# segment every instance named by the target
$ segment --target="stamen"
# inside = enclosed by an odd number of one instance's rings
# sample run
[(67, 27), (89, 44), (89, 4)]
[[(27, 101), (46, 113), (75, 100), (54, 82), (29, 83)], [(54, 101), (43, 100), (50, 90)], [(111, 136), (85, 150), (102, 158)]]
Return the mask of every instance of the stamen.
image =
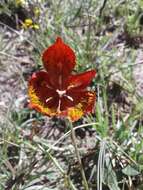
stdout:
[(54, 98), (52, 97), (50, 97), (46, 99), (46, 103), (52, 99)]
[(66, 90), (64, 90), (62, 91), (57, 89), (56, 91), (58, 94), (60, 98), (66, 93)]
[(66, 97), (71, 101), (73, 101), (73, 98), (72, 97), (65, 94), (64, 96)]
[(61, 110), (61, 99), (59, 99), (57, 111), (59, 113)]
[(54, 89), (52, 87), (47, 84), (46, 83), (46, 87), (50, 89)]
[(73, 98), (70, 96), (66, 95), (66, 90), (58, 90), (57, 88), (56, 92), (57, 92), (59, 96), (59, 100), (57, 110), (57, 112), (61, 112), (61, 100), (62, 102), (61, 98), (64, 96), (71, 101), (73, 101)]

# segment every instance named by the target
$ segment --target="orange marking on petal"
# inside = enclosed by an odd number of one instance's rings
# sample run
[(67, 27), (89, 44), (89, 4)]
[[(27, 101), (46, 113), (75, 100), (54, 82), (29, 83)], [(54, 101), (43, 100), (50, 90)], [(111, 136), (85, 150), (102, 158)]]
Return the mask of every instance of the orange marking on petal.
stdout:
[(81, 97), (81, 101), (76, 105), (73, 107), (68, 108), (67, 111), (63, 111), (59, 114), (62, 116), (67, 117), (73, 122), (78, 120), (84, 115), (93, 111), (94, 106), (95, 102), (95, 94), (94, 92), (86, 91), (84, 97)]
[(79, 120), (83, 115), (84, 113), (83, 112), (82, 105), (79, 103), (76, 107), (70, 108), (68, 109), (67, 116), (72, 122), (75, 121)]
[(36, 94), (35, 91), (32, 86), (29, 86), (28, 91), (28, 92), (30, 99), (30, 108), (33, 108), (39, 112), (40, 112), (49, 116), (53, 116), (56, 115), (56, 110), (51, 108), (45, 107), (44, 105), (40, 100)]
[(90, 91), (86, 91), (85, 97), (81, 100), (81, 102), (83, 105), (84, 113), (87, 113), (92, 112), (95, 104), (95, 100), (96, 98), (95, 93)]

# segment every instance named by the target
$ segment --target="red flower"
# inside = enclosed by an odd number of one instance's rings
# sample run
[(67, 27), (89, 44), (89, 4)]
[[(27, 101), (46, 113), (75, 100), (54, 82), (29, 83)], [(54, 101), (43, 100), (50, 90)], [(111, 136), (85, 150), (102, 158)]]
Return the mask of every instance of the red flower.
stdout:
[(73, 121), (77, 120), (87, 113), (92, 112), (94, 106), (95, 100), (95, 92), (87, 91), (86, 88), (90, 83), (96, 73), (95, 70), (88, 71), (80, 74), (75, 75), (71, 74), (72, 71), (76, 63), (76, 58), (74, 53), (72, 49), (62, 41), (62, 39), (58, 37), (55, 43), (43, 52), (42, 58), (43, 64), (46, 70), (47, 71), (40, 71), (33, 74), (29, 82), (28, 92), (30, 99), (30, 107), (40, 112), (49, 116), (63, 116), (67, 117)]

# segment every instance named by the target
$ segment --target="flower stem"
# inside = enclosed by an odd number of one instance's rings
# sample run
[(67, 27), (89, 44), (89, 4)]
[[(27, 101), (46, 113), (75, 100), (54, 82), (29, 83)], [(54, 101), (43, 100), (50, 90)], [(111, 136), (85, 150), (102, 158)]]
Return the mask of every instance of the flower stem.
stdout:
[(71, 122), (70, 123), (70, 119), (69, 121), (68, 119), (71, 131), (71, 138), (73, 145), (75, 149), (75, 153), (79, 163), (81, 175), (82, 175), (83, 183), (85, 190), (89, 190), (88, 184), (87, 181), (83, 167), (82, 163), (78, 149), (76, 142), (75, 129), (74, 131), (73, 126)]

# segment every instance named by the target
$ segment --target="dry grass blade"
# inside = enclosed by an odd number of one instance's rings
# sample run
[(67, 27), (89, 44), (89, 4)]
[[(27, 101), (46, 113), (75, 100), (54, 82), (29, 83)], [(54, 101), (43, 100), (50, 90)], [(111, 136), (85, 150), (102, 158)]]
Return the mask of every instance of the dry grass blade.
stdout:
[(136, 86), (136, 93), (141, 97), (143, 97), (143, 51), (141, 48), (139, 51), (138, 49), (137, 56), (135, 62), (136, 65), (133, 67), (133, 76)]

